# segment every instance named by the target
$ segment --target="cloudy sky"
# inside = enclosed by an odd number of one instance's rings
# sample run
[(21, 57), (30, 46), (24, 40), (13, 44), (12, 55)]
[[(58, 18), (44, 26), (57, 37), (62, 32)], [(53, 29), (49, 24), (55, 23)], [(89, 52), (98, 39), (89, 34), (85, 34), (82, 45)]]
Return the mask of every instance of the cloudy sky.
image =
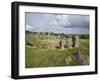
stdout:
[(89, 16), (87, 15), (77, 15), (61, 14), (51, 14), (41, 13), (25, 12), (25, 27), (26, 25), (25, 29), (28, 31), (37, 32), (51, 32), (58, 33), (73, 34), (88, 34), (89, 32)]

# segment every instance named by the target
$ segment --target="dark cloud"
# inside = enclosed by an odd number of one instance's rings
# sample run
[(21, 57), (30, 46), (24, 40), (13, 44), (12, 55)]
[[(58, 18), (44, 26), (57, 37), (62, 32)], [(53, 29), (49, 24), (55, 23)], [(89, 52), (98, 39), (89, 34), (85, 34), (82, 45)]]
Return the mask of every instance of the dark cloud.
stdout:
[[(68, 20), (70, 23), (69, 27), (78, 27), (89, 28), (89, 16), (79, 15), (69, 15), (68, 18)], [(67, 26), (66, 25), (66, 27), (67, 27)]]
[(86, 33), (84, 32), (88, 33), (89, 29), (89, 16), (87, 15), (73, 15), (69, 14), (71, 15), (67, 14), (69, 15), (65, 14), (49, 14), (33, 13), (27, 12), (26, 14), (25, 12), (26, 24), (26, 30), (33, 31), (41, 31), (46, 32), (46, 31), (50, 32), (54, 31), (52, 32), (60, 32), (65, 33), (71, 31), (71, 33), (74, 33), (75, 31), (80, 33), (82, 32)]

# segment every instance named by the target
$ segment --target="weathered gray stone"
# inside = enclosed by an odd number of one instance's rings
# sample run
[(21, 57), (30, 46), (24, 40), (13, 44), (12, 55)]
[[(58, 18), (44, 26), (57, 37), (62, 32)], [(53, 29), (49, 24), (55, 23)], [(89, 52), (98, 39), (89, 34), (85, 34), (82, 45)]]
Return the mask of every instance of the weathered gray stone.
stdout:
[(76, 40), (75, 43), (75, 47), (79, 47), (79, 42), (80, 44), (79, 37), (77, 36), (75, 36)]
[(67, 42), (66, 45), (67, 43), (67, 48), (72, 48), (72, 38), (67, 38)]
[(72, 39), (73, 43), (72, 46), (75, 47), (79, 47), (79, 42), (80, 44), (79, 39), (79, 37), (77, 36), (73, 36)]
[(76, 59), (76, 60), (80, 62), (84, 65), (89, 65), (89, 56), (85, 54), (82, 54), (79, 49), (74, 55), (74, 56)]
[(65, 47), (65, 41), (64, 40), (60, 40), (59, 43), (59, 47), (60, 49), (64, 49)]
[(62, 49), (62, 39), (61, 41), (60, 39), (59, 44), (60, 49)]
[(24, 38), (27, 39), (25, 41), (27, 45), (33, 46), (33, 42), (34, 40), (32, 35), (28, 35)]
[(64, 49), (64, 40), (62, 40), (62, 49)]

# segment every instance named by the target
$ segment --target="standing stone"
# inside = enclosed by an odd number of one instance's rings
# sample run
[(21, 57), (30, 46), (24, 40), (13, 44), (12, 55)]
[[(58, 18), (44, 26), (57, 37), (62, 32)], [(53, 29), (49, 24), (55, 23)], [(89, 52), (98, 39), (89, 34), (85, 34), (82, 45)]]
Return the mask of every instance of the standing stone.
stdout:
[(85, 65), (89, 65), (89, 56), (85, 54), (82, 54), (79, 49), (74, 55), (74, 56), (78, 62), (79, 61), (81, 64)]
[(75, 45), (75, 47), (79, 47), (79, 37), (77, 36), (75, 36), (76, 40)]
[(72, 47), (75, 47), (75, 36), (73, 34), (72, 39)]
[(62, 43), (61, 39), (59, 42), (59, 47), (61, 50)]
[(79, 47), (79, 37), (77, 36), (73, 36), (72, 39), (73, 43), (72, 46), (75, 47)]
[(64, 49), (64, 40), (62, 40), (62, 47), (60, 48)]
[(72, 48), (72, 38), (67, 38), (67, 48)]
[(83, 59), (81, 58), (83, 58), (81, 53), (80, 50), (77, 50), (75, 54), (74, 54), (76, 59), (80, 61)]
[(31, 46), (35, 45), (34, 44), (35, 37), (34, 40), (32, 34), (29, 35), (26, 35), (25, 40), (26, 44)]
[(60, 39), (59, 44), (60, 50), (62, 47), (62, 39), (61, 41)]
[(64, 47), (64, 42), (65, 41), (61, 40), (60, 39), (59, 44), (60, 49), (63, 49)]

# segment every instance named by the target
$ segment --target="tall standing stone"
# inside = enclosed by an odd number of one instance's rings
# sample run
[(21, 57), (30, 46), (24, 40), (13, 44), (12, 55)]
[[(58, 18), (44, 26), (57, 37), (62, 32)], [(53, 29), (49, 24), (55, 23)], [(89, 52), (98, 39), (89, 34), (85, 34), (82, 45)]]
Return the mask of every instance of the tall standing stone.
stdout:
[(77, 36), (75, 36), (76, 40), (75, 43), (75, 47), (79, 47), (79, 37)]
[(85, 54), (82, 54), (79, 49), (74, 55), (74, 56), (78, 62), (79, 61), (81, 64), (85, 65), (89, 65), (89, 56)]
[(64, 40), (62, 40), (62, 47), (60, 48), (64, 49)]
[(72, 39), (73, 43), (72, 46), (75, 47), (79, 47), (79, 37), (77, 36), (73, 36)]
[(67, 38), (67, 48), (72, 48), (72, 38)]
[(65, 41), (61, 40), (60, 39), (59, 44), (60, 49), (63, 49), (64, 47), (64, 42)]
[(32, 34), (28, 34), (30, 35), (26, 35), (25, 40), (26, 44), (32, 46), (34, 45), (35, 37), (34, 40)]

